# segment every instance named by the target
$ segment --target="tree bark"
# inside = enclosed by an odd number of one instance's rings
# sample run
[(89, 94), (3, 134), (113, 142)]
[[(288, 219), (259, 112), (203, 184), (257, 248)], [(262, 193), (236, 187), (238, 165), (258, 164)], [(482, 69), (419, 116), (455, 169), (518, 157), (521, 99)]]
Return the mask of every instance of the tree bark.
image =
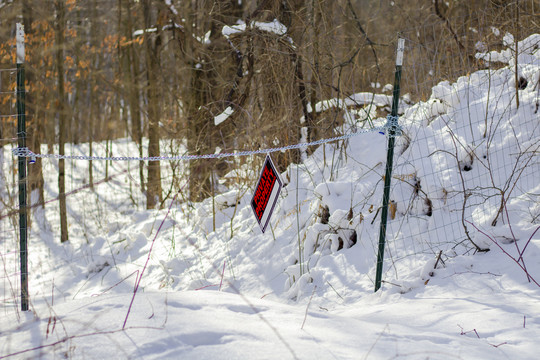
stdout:
[[(139, 77), (139, 57), (133, 43), (133, 34), (134, 28), (132, 14), (132, 6), (131, 1), (120, 0), (121, 5), (125, 1), (125, 9), (126, 15), (124, 27), (124, 34), (130, 43), (122, 48), (123, 58), (123, 71), (125, 78), (124, 86), (127, 86), (127, 90), (128, 104), (131, 123), (131, 136), (138, 148), (139, 157), (143, 157), (143, 148), (142, 143), (143, 131), (141, 121), (140, 96)], [(139, 176), (141, 191), (145, 193), (144, 161), (139, 161)]]
[[(132, 42), (129, 46), (129, 52), (131, 67), (131, 80), (132, 78), (130, 93), (130, 110), (132, 118), (132, 122), (133, 134), (139, 150), (139, 156), (143, 157), (143, 144), (142, 146), (143, 130), (141, 120), (140, 102), (139, 71), (139, 60)], [(144, 161), (139, 161), (139, 175), (141, 187), (141, 191), (145, 191), (144, 165)], [(133, 30), (131, 14), (129, 16), (128, 20), (130, 25), (129, 29)], [(128, 7), (128, 13), (130, 13), (130, 9)], [(130, 37), (132, 36), (132, 32), (130, 32)]]
[[(57, 82), (58, 97), (56, 103), (56, 109), (59, 121), (59, 154), (64, 156), (64, 149), (66, 138), (66, 115), (65, 102), (64, 79), (64, 48), (65, 40), (64, 36), (65, 26), (65, 6), (63, 0), (55, 0), (56, 19), (55, 23), (56, 27), (56, 50)], [(58, 162), (59, 168), (59, 175), (58, 179), (60, 212), (61, 238), (62, 243), (68, 241), (67, 212), (65, 190), (65, 160), (60, 158)]]
[[(144, 31), (144, 39), (146, 55), (147, 88), (148, 110), (148, 137), (149, 141), (148, 150), (148, 155), (152, 157), (160, 155), (160, 134), (159, 129), (161, 117), (159, 99), (160, 101), (159, 81), (158, 76), (160, 63), (159, 56), (161, 49), (161, 25), (159, 21), (156, 25), (157, 29), (156, 34)], [(159, 161), (148, 161), (147, 184), (147, 209), (152, 209), (162, 202), (161, 174)], [(143, 8), (145, 29), (149, 29), (152, 27), (151, 16), (151, 0), (146, 0), (142, 2)]]

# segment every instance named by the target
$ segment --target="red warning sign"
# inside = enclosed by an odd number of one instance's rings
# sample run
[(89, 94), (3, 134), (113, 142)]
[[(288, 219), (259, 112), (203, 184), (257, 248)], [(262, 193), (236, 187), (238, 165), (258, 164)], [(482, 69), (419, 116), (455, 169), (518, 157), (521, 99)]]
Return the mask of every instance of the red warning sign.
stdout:
[(282, 182), (269, 155), (267, 155), (264, 165), (251, 202), (252, 209), (263, 233), (264, 233), (268, 224), (282, 187)]

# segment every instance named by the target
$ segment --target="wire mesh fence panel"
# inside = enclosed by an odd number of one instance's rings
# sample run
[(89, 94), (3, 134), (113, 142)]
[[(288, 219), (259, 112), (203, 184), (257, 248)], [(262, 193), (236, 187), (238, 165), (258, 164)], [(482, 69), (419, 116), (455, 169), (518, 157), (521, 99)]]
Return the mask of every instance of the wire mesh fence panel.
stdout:
[[(59, 217), (55, 202), (64, 194), (68, 199), (70, 231), (77, 234), (77, 254), (89, 267), (82, 272), (90, 278), (107, 266), (120, 273), (106, 285), (112, 285), (141, 267), (127, 252), (135, 247), (144, 247), (144, 241), (154, 230), (154, 223), (142, 219), (151, 216), (138, 214), (144, 205), (144, 186), (139, 179), (139, 161), (160, 160), (165, 198), (162, 207), (189, 182), (188, 160), (206, 160), (225, 157), (239, 168), (216, 182), (215, 193), (197, 208), (182, 195), (183, 204), (176, 209), (187, 219), (190, 229), (208, 240), (220, 232), (230, 237), (224, 244), (224, 253), (230, 254), (229, 246), (235, 234), (235, 216), (243, 211), (243, 201), (256, 177), (257, 158), (269, 152), (284, 153), (293, 149), (301, 151), (303, 163), (284, 169), (286, 188), (271, 233), (283, 236), (293, 229), (298, 246), (293, 259), (282, 263), (294, 280), (313, 269), (324, 256), (355, 245), (368, 252), (360, 271), (370, 275), (376, 257), (386, 149), (385, 126), (392, 102), (391, 85), (373, 84), (371, 91), (344, 94), (338, 90), (336, 98), (324, 99), (305, 108), (307, 112), (322, 114), (329, 111), (333, 126), (330, 136), (306, 143), (288, 142), (234, 152), (190, 155), (181, 140), (163, 140), (161, 148), (171, 150), (158, 157), (140, 156), (148, 153), (147, 138), (139, 145), (127, 139), (67, 144), (65, 154), (58, 154), (58, 146), (52, 142), (32, 151), (46, 158), (42, 165), (46, 180), (43, 203), (39, 205), (30, 194), (33, 221), (31, 237), (52, 243), (59, 231)], [(511, 239), (507, 224), (519, 220), (538, 223), (540, 214), (537, 179), (539, 175), (538, 77), (535, 68), (527, 65), (538, 54), (536, 37), (519, 42), (518, 72), (517, 81), (512, 61), (516, 58), (508, 48), (493, 52), (485, 51), (474, 57), (440, 48), (439, 26), (427, 25), (401, 32), (405, 45), (399, 112), (402, 133), (396, 140), (387, 232), (385, 279), (400, 278), (405, 269), (419, 258), (434, 259), (442, 250), (445, 257), (485, 250), (488, 245), (469, 223), (493, 230), (498, 237)], [(16, 249), (16, 163), (7, 153), (13, 148), (6, 144), (3, 148), (2, 236), (5, 255)], [(3, 71), (0, 95), (3, 116), (13, 120), (2, 121), (2, 138), (8, 143), (15, 139), (14, 69)], [(206, 271), (217, 263), (222, 264), (222, 258), (204, 259), (191, 249), (192, 263), (205, 263), (201, 279), (187, 280), (192, 274), (177, 275), (186, 282), (177, 287), (184, 289), (207, 286)], [(56, 179), (59, 157), (66, 157), (68, 181), (65, 194), (60, 193)], [(186, 255), (177, 251), (173, 234), (167, 261)], [(385, 41), (385, 51), (396, 48), (395, 34)], [(127, 231), (130, 216), (145, 224)], [(4, 293), (12, 292), (12, 283), (4, 283)], [(380, 66), (391, 70), (387, 60), (381, 60)], [(239, 155), (250, 159), (243, 163), (236, 160)], [(190, 234), (177, 230), (184, 241)], [(51, 285), (37, 281), (36, 285), (46, 288)], [(89, 184), (90, 169), (96, 180)], [(253, 232), (254, 220), (246, 228)], [(7, 268), (17, 269), (5, 259)], [(527, 214), (516, 210), (528, 208)]]
[[(406, 257), (424, 254), (434, 257), (441, 251), (447, 256), (485, 250), (489, 247), (484, 237), (475, 230), (471, 223), (486, 229), (497, 237), (512, 241), (511, 222), (523, 221), (538, 224), (538, 215), (540, 162), (540, 115), (538, 111), (539, 92), (537, 67), (530, 65), (530, 58), (537, 56), (538, 36), (532, 36), (519, 42), (518, 75), (515, 74), (515, 55), (508, 49), (477, 54), (475, 59), (461, 58), (459, 53), (448, 54), (449, 58), (438, 62), (439, 72), (453, 73), (452, 65), (465, 61), (470, 68), (480, 68), (469, 74), (433, 85), (431, 94), (417, 94), (414, 89), (432, 88), (432, 79), (427, 75), (434, 72), (432, 61), (415, 55), (431, 49), (424, 43), (420, 44), (413, 39), (419, 35), (404, 33), (406, 41), (406, 54), (403, 75), (403, 88), (409, 89), (411, 98), (424, 99), (404, 109), (400, 122), (404, 132), (397, 142), (390, 204), (392, 219), (388, 225), (388, 253), (392, 265), (387, 269), (399, 278), (398, 263), (403, 262), (407, 267)], [(523, 208), (530, 209), (529, 213), (521, 213)], [(446, 70), (439, 67), (448, 66)]]

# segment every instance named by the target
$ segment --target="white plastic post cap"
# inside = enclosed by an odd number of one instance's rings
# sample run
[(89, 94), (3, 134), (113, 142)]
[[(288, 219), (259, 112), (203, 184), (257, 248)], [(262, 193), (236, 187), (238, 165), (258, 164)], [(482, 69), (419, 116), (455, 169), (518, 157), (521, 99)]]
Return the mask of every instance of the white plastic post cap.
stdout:
[(21, 64), (24, 63), (25, 59), (25, 44), (24, 40), (25, 36), (24, 29), (24, 25), (20, 23), (16, 23), (16, 50), (17, 64)]
[(402, 66), (403, 61), (403, 57), (405, 45), (405, 39), (401, 38), (399, 38), (398, 41), (397, 51), (396, 62), (396, 66)]

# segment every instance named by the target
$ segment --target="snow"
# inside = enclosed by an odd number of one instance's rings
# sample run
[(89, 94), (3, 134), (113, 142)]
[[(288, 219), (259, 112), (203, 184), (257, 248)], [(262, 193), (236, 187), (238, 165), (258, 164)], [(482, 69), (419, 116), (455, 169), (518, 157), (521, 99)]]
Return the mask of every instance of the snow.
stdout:
[[(538, 45), (540, 41), (540, 34), (534, 34), (523, 40), (518, 42), (518, 64), (522, 64), (523, 67), (538, 66), (540, 63), (540, 46)], [(501, 51), (493, 51), (476, 54), (476, 58), (484, 60), (486, 63), (495, 62), (502, 62), (511, 65), (515, 64), (515, 55), (514, 57), (515, 48), (514, 37), (508, 33), (503, 37), (503, 42), (508, 48)]]
[(175, 7), (172, 3), (171, 0), (165, 0), (165, 3), (166, 5), (170, 10), (173, 14), (178, 16), (179, 14)]
[(503, 37), (502, 42), (503, 40), (503, 45), (507, 47), (511, 47), (514, 43), (514, 37), (512, 34), (508, 33), (506, 33)]
[(214, 117), (214, 122), (215, 126), (217, 126), (226, 120), (234, 113), (234, 109), (230, 106), (229, 106), (220, 114)]
[(153, 27), (155, 28), (141, 29), (137, 30), (133, 32), (133, 35), (134, 37), (142, 35), (146, 32), (146, 33), (157, 32), (157, 28)]
[[(524, 52), (517, 57), (520, 73), (528, 82), (520, 92), (520, 107), (516, 108), (512, 53), (497, 52), (508, 65), (496, 70), (484, 70), (434, 86), (430, 99), (414, 104), (402, 104), (400, 121), (405, 135), (397, 139), (391, 195), (396, 207), (394, 219), (389, 219), (382, 288), (374, 294), (374, 283), (387, 137), (372, 132), (349, 139), (346, 151), (333, 145), (320, 146), (303, 163), (281, 170), (285, 184), (266, 234), (261, 234), (249, 203), (263, 157), (251, 157), (227, 176), (220, 195), (195, 204), (184, 202), (185, 190), (159, 210), (146, 210), (138, 182), (138, 163), (111, 163), (108, 169), (109, 180), (67, 196), (71, 241), (60, 245), (57, 206), (57, 162), (44, 160), (48, 205), (33, 215), (29, 239), (29, 283), (31, 312), (20, 312), (16, 229), (9, 217), (0, 218), (0, 262), (3, 270), (0, 281), (0, 359), (44, 358), (99, 359), (103, 358), (184, 359), (425, 359), (536, 359), (540, 325), (538, 310), (540, 287), (529, 281), (521, 266), (525, 266), (535, 281), (540, 281), (540, 188), (538, 86), (540, 59), (534, 36), (519, 42)], [(346, 120), (358, 118), (357, 108), (372, 103), (384, 108), (391, 103), (388, 95), (358, 93), (344, 99), (331, 99), (315, 104), (311, 111), (323, 111), (332, 107), (347, 109)], [(65, 161), (68, 192), (87, 184), (88, 162)], [(6, 146), (0, 150), (2, 197), (16, 193)], [(464, 215), (472, 239), (490, 252), (476, 252), (466, 238), (461, 220), (464, 186), (470, 193)], [(130, 140), (117, 140), (111, 146), (115, 157), (139, 152)], [(496, 189), (508, 191), (507, 214), (491, 225), (501, 201)], [(95, 180), (105, 178), (105, 163), (93, 161)], [(67, 151), (77, 155), (88, 153), (88, 144), (67, 146)], [(356, 123), (348, 120), (336, 133), (355, 131)], [(172, 164), (162, 162), (164, 179), (170, 179)], [(233, 112), (227, 109), (214, 120), (225, 121)], [(105, 144), (95, 143), (94, 153), (105, 154)], [(366, 109), (377, 126), (386, 121)], [(238, 183), (239, 178), (253, 179), (248, 184)], [(167, 140), (161, 148), (173, 150)]]
[[(392, 103), (392, 95), (379, 94), (375, 94), (368, 92), (359, 92), (342, 99), (335, 98), (321, 101), (315, 104), (314, 112), (319, 112), (328, 110), (332, 108), (336, 108), (345, 109), (352, 106), (371, 105), (378, 107), (390, 107)], [(398, 112), (401, 114), (408, 107), (407, 103), (400, 102)], [(385, 91), (390, 91), (391, 87), (385, 85)], [(307, 109), (311, 112), (312, 110), (311, 106)]]
[[(134, 37), (140, 36), (143, 35), (146, 31), (146, 33), (150, 33), (157, 32), (157, 27), (152, 27), (154, 28), (143, 29), (139, 29), (134, 31), (132, 35)], [(180, 25), (175, 23), (173, 24), (167, 24), (162, 27), (162, 30), (169, 30), (175, 28), (182, 29), (184, 28)]]
[[(286, 26), (282, 24), (276, 19), (271, 22), (262, 22), (254, 21), (250, 23), (250, 27), (263, 31), (276, 34), (276, 35), (281, 36), (286, 34), (288, 30)], [(246, 31), (246, 24), (243, 22), (238, 23), (240, 24), (229, 26), (224, 26), (222, 29), (222, 34), (228, 39), (231, 35), (241, 33)]]

